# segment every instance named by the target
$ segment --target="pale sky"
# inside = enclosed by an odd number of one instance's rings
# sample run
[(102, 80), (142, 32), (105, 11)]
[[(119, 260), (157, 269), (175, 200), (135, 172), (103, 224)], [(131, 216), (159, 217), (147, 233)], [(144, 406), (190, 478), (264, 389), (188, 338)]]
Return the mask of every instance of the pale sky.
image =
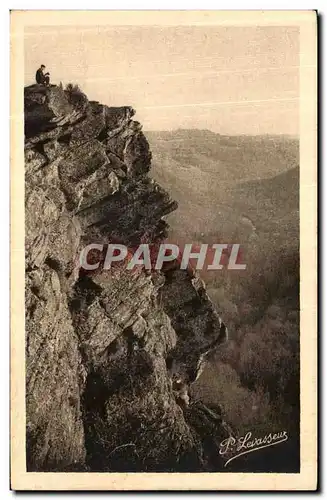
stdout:
[(89, 99), (113, 106), (132, 105), (136, 110), (136, 119), (142, 123), (144, 130), (169, 130), (179, 128), (191, 128), (208, 129), (221, 134), (298, 134), (299, 78), (299, 33), (297, 27), (262, 27), (182, 26), (178, 27), (150, 26), (46, 27), (25, 28), (25, 86), (34, 83), (35, 72), (42, 62), (46, 65), (53, 83), (78, 83)]

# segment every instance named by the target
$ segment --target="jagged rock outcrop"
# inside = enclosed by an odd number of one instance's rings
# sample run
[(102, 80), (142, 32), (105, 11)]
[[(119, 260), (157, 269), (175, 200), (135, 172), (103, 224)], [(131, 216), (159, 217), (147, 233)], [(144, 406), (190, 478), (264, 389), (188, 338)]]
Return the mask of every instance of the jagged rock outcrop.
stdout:
[[(203, 405), (189, 401), (188, 387), (196, 378), (204, 355), (219, 344), (221, 321), (206, 294), (203, 284), (193, 272), (172, 268), (166, 272), (149, 272), (140, 268), (132, 272), (119, 267), (89, 273), (79, 267), (79, 255), (85, 244), (117, 242), (133, 247), (141, 242), (158, 243), (166, 239), (168, 226), (162, 218), (176, 208), (176, 204), (162, 188), (148, 176), (152, 160), (149, 146), (139, 123), (133, 120), (134, 111), (131, 107), (111, 108), (83, 98), (83, 105), (76, 106), (62, 87), (34, 85), (25, 89), (26, 318), (26, 396), (27, 466), (29, 471), (184, 471), (219, 470), (218, 440), (229, 432), (221, 417), (211, 409), (204, 415)], [(212, 426), (207, 426), (211, 416)]]

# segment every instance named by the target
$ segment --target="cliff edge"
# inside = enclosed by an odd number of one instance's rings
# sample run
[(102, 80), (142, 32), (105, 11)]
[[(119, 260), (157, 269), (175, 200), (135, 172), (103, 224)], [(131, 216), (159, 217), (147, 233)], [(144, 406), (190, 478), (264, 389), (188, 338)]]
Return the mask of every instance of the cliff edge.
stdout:
[(25, 88), (25, 228), (26, 268), (26, 425), (27, 471), (203, 471), (220, 470), (219, 442), (231, 434), (218, 409), (210, 408), (189, 398), (188, 388), (198, 375), (204, 355), (220, 343), (221, 321), (206, 293), (204, 285), (192, 271), (170, 268), (167, 272), (139, 270), (132, 272), (119, 268), (87, 273), (78, 266), (79, 252), (89, 243), (107, 244), (114, 240), (130, 247), (146, 242), (159, 243), (167, 237), (168, 227), (163, 217), (178, 207), (167, 192), (148, 176), (151, 165), (150, 148), (139, 123), (133, 120), (134, 110), (130, 107), (112, 108), (87, 99), (83, 93), (75, 96), (58, 86), (33, 85)]

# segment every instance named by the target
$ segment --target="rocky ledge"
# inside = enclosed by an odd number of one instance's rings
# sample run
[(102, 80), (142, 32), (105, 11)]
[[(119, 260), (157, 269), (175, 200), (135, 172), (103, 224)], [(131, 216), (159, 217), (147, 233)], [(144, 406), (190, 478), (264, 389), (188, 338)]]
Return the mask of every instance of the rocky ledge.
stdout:
[(204, 285), (192, 271), (172, 268), (165, 272), (139, 270), (133, 273), (123, 269), (87, 273), (79, 268), (78, 254), (87, 243), (107, 243), (114, 240), (130, 246), (145, 242), (158, 243), (167, 237), (168, 226), (163, 217), (176, 208), (176, 204), (162, 188), (148, 176), (151, 165), (151, 153), (140, 124), (132, 119), (135, 111), (130, 107), (112, 108), (87, 99), (81, 92), (74, 95), (59, 86), (34, 85), (25, 88), (26, 329), (26, 426), (28, 471), (207, 471), (220, 469), (219, 442), (231, 432), (217, 408), (210, 408), (189, 398), (189, 387), (201, 371), (205, 356), (222, 342), (221, 321), (207, 295)]

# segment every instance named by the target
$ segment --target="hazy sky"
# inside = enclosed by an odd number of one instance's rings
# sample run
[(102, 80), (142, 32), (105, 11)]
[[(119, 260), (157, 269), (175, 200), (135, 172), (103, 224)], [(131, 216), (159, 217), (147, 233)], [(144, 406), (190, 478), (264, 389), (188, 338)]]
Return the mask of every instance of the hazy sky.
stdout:
[(41, 27), (25, 29), (25, 85), (33, 83), (36, 69), (43, 63), (47, 66), (53, 83), (78, 83), (89, 98), (112, 106), (131, 105), (137, 110), (136, 118), (142, 123), (145, 130), (168, 130), (178, 128), (195, 128), (208, 129), (223, 134), (298, 134), (299, 62), (299, 36), (297, 27), (190, 27), (184, 26), (176, 27), (150, 26), (48, 27)]

